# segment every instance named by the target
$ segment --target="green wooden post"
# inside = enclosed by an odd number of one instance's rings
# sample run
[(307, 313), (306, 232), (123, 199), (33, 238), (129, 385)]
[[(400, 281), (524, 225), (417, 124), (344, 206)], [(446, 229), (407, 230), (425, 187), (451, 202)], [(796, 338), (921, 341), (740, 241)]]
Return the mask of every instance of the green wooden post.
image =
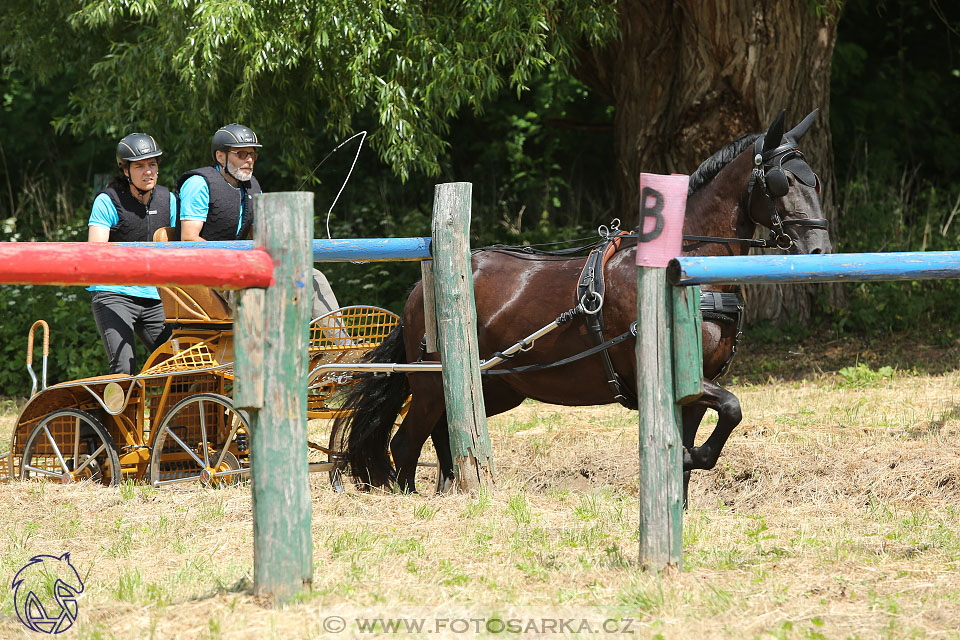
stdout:
[(493, 482), (493, 463), (482, 392), (477, 339), (477, 322), (473, 286), (469, 236), (472, 185), (468, 183), (449, 183), (436, 185), (433, 214), (433, 251), (436, 312), (446, 411), (458, 490), (473, 492)]
[[(674, 391), (676, 400), (675, 411), (676, 424), (680, 427), (682, 440), (682, 406), (699, 399), (703, 392), (703, 362), (702, 319), (700, 307), (700, 286), (687, 287), (673, 286), (670, 290), (672, 301), (672, 326)], [(683, 494), (682, 498), (684, 506), (688, 504), (688, 485), (691, 471), (684, 471), (682, 480)]]
[(638, 272), (638, 332), (636, 346), (638, 381), (640, 492), (640, 564), (644, 569), (658, 571), (670, 566), (679, 568), (682, 560), (682, 441), (676, 411), (672, 357), (672, 337), (673, 329), (671, 295), (667, 288), (664, 268), (639, 267)]
[(308, 331), (312, 301), (312, 262), (313, 194), (305, 192), (264, 194), (256, 196), (257, 218), (253, 244), (264, 247), (275, 262), (274, 284), (266, 290), (245, 290), (239, 299), (236, 322), (241, 332), (235, 338), (235, 403), (248, 411), (251, 427), (251, 468), (254, 528), (254, 593), (271, 597), (277, 605), (310, 588), (313, 574), (310, 499), (308, 479), (306, 403)]
[(425, 344), (426, 353), (433, 353), (437, 352), (437, 328), (435, 290), (433, 271), (433, 260), (423, 260), (421, 263), (421, 276), (423, 296), (425, 339)]
[(672, 337), (674, 388), (676, 405), (685, 405), (699, 398), (703, 392), (703, 360), (700, 303), (700, 287), (681, 287), (674, 286), (669, 287), (672, 309)]

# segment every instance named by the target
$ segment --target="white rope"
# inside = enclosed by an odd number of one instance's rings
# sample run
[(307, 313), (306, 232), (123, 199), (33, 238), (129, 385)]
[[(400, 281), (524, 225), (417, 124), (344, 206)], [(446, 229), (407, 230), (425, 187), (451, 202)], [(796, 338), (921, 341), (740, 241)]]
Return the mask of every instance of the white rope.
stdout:
[(324, 157), (307, 177), (303, 181), (298, 189), (302, 189), (307, 180), (311, 178), (323, 163), (332, 155), (345, 145), (359, 136), (361, 137), (356, 153), (350, 168), (340, 188), (328, 210), (326, 217), (325, 225), (328, 239), (332, 239), (330, 228), (330, 221), (332, 210), (338, 201), (344, 190), (351, 176), (359, 157), (367, 132), (364, 130), (353, 135), (339, 144)]

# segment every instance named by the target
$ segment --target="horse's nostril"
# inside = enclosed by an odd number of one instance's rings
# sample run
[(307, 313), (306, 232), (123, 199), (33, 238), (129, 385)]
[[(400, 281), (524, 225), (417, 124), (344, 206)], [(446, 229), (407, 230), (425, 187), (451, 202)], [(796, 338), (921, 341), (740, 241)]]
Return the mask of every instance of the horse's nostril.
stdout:
[(815, 248), (810, 251), (810, 254), (822, 254), (823, 252), (823, 250), (819, 248)]

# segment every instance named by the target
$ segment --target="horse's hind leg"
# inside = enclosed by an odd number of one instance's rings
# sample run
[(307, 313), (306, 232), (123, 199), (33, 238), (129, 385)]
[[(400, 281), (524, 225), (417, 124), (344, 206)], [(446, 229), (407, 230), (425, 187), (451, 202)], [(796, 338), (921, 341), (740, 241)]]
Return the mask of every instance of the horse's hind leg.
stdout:
[[(438, 489), (439, 493), (450, 493), (456, 488), (456, 478), (447, 421), (445, 416), (433, 431), (432, 439), (437, 455), (440, 475)], [(484, 404), (487, 417), (497, 415), (519, 406), (525, 397), (510, 387), (496, 380), (486, 380), (484, 386)]]
[[(686, 449), (684, 456), (684, 470), (697, 469), (712, 469), (716, 464), (723, 447), (733, 430), (741, 422), (742, 418), (739, 400), (729, 391), (712, 382), (703, 381), (703, 395), (696, 401), (690, 405), (691, 409), (690, 415), (691, 421), (695, 415), (693, 408), (712, 409), (718, 413), (718, 422), (712, 433), (703, 444), (698, 447), (693, 446), (693, 439), (696, 433), (696, 427), (692, 428), (689, 443), (687, 439), (688, 426), (686, 409), (684, 412), (684, 445)], [(702, 417), (704, 411), (700, 410), (698, 415)]]
[(456, 485), (453, 459), (450, 444), (448, 425), (444, 415), (444, 419), (437, 426), (434, 430), (431, 437), (436, 453), (439, 467), (438, 470), (439, 477), (437, 489), (439, 493), (451, 493), (454, 489)]
[(430, 397), (426, 390), (422, 388), (413, 394), (413, 399), (407, 414), (390, 442), (390, 447), (396, 471), (396, 479), (400, 490), (406, 492), (416, 492), (415, 480), (418, 462), (423, 445), (442, 419), (444, 412), (442, 397)]

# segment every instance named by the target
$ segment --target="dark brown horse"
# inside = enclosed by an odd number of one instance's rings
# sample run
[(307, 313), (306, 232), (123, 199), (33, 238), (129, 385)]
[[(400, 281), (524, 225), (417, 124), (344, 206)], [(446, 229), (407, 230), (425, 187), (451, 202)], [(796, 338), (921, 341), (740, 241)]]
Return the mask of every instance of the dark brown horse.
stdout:
[[(711, 157), (691, 176), (684, 235), (744, 240), (731, 242), (693, 241), (689, 255), (745, 255), (758, 224), (769, 229), (776, 245), (799, 253), (829, 252), (829, 240), (819, 203), (819, 182), (796, 146), (815, 118), (816, 110), (784, 135), (782, 112), (764, 136), (750, 135), (738, 139)], [(344, 455), (355, 478), (363, 484), (382, 487), (396, 481), (402, 491), (415, 491), (414, 474), (423, 444), (432, 434), (444, 482), (454, 480), (441, 379), (438, 373), (396, 373), (363, 379), (345, 401), (352, 414), (333, 427), (348, 442)], [(586, 258), (528, 254), (493, 248), (475, 251), (472, 262), (480, 357), (484, 359), (542, 328), (576, 304), (576, 289)], [(683, 409), (683, 428), (685, 484), (691, 469), (710, 469), (715, 465), (726, 440), (741, 419), (739, 402), (733, 394), (714, 383), (734, 352), (739, 330), (737, 319), (722, 309), (703, 314), (704, 395)], [(529, 398), (552, 404), (575, 406), (608, 404), (617, 401), (600, 354), (554, 368), (483, 377), (484, 400), (488, 417), (507, 411)], [(605, 267), (605, 299), (602, 310), (605, 337), (623, 334), (637, 318), (635, 240), (624, 242)], [(437, 359), (439, 354), (424, 354), (421, 346), (424, 330), (422, 287), (419, 283), (408, 298), (400, 325), (370, 357), (375, 362), (412, 362)], [(509, 367), (555, 362), (590, 349), (598, 343), (581, 316), (538, 339), (535, 347), (509, 360)], [(629, 388), (636, 389), (635, 341), (630, 339), (607, 350), (614, 370)], [(716, 410), (719, 422), (708, 439), (698, 447), (693, 440), (706, 409)], [(387, 454), (388, 440), (402, 405), (411, 392), (413, 402), (390, 444), (395, 469)]]

